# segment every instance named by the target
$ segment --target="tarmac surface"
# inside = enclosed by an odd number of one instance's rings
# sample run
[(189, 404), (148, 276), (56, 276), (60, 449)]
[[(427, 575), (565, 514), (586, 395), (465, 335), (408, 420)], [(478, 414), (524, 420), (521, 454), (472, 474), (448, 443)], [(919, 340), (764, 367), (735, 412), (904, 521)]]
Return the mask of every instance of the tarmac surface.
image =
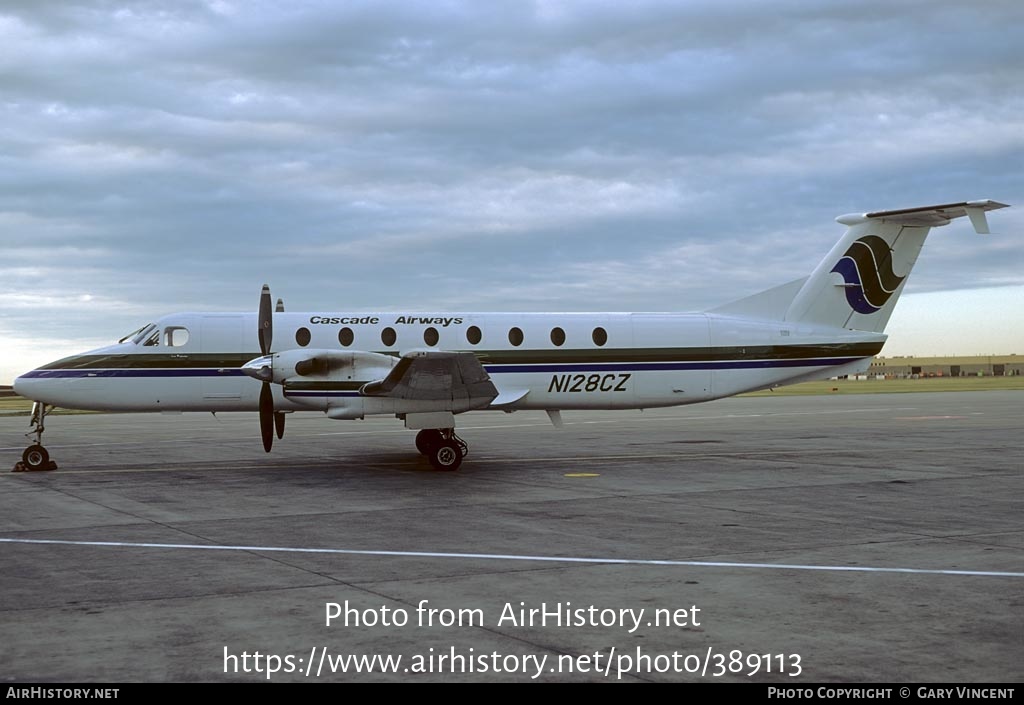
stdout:
[[(50, 416), (44, 440), (59, 470), (0, 475), (0, 678), (12, 682), (258, 681), (759, 681), (797, 686), (812, 682), (1008, 682), (1024, 678), (1024, 393), (984, 392), (730, 399), (696, 406), (640, 412), (564, 413), (566, 427), (553, 428), (543, 413), (478, 413), (459, 418), (471, 452), (458, 472), (434, 472), (396, 419), (341, 422), (295, 413), (270, 456), (262, 452), (256, 414)], [(27, 417), (1, 417), (0, 446), (9, 468), (20, 458)], [(351, 656), (402, 657), (366, 673)], [(331, 602), (341, 615), (326, 625)]]

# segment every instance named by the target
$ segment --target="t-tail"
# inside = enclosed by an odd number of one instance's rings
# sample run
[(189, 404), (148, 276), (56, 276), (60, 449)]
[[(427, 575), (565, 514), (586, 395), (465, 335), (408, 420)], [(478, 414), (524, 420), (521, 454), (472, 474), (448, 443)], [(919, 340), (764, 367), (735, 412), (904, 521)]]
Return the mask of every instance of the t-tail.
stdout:
[(826, 327), (876, 332), (883, 332), (931, 228), (946, 225), (954, 218), (967, 216), (977, 233), (988, 234), (986, 212), (1008, 206), (992, 200), (977, 200), (958, 203), (839, 216), (836, 221), (850, 228), (808, 277), (715, 309), (716, 313), (756, 316)]

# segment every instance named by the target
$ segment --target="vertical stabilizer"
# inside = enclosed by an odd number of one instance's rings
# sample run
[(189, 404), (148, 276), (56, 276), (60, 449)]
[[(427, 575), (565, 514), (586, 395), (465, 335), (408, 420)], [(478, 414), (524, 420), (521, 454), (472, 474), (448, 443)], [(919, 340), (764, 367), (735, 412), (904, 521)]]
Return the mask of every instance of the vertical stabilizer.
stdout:
[(990, 200), (983, 200), (917, 208), (841, 216), (837, 221), (850, 227), (847, 232), (819, 264), (796, 295), (784, 316), (785, 320), (832, 327), (881, 332), (885, 327), (931, 228), (948, 224), (954, 218), (968, 216), (978, 233), (988, 233), (985, 212), (1007, 206)]

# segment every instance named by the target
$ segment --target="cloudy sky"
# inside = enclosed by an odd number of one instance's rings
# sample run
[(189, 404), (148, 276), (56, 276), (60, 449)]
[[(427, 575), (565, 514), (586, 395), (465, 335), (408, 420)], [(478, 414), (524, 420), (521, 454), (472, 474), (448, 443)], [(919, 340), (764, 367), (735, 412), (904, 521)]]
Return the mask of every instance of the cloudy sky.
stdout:
[(41, 3), (34, 0), (6, 0), (0, 7), (0, 384), (38, 363), (110, 341), (164, 313), (185, 310), (254, 310), (264, 281), (294, 310), (701, 310), (806, 274), (843, 232), (832, 219), (839, 214), (988, 197), (1018, 206), (989, 216), (995, 235), (979, 237), (963, 222), (933, 232), (891, 324), (887, 354), (1024, 353), (1024, 3), (992, 1), (850, 2), (471, 2), (260, 2), (159, 0)]

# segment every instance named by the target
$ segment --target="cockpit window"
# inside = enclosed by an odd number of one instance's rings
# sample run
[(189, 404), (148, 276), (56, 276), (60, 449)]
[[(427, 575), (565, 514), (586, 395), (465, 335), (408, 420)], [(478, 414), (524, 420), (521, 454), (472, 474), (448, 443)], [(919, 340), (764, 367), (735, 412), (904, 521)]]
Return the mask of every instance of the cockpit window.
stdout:
[(130, 333), (119, 339), (117, 343), (123, 343), (130, 340), (135, 344), (139, 343), (143, 337), (150, 329), (154, 327), (154, 324), (149, 323)]
[(150, 323), (117, 341), (122, 344), (130, 339), (133, 344), (148, 347), (159, 346), (176, 347), (181, 347), (188, 344), (190, 336), (187, 328), (182, 326), (167, 326), (162, 331), (155, 324)]

